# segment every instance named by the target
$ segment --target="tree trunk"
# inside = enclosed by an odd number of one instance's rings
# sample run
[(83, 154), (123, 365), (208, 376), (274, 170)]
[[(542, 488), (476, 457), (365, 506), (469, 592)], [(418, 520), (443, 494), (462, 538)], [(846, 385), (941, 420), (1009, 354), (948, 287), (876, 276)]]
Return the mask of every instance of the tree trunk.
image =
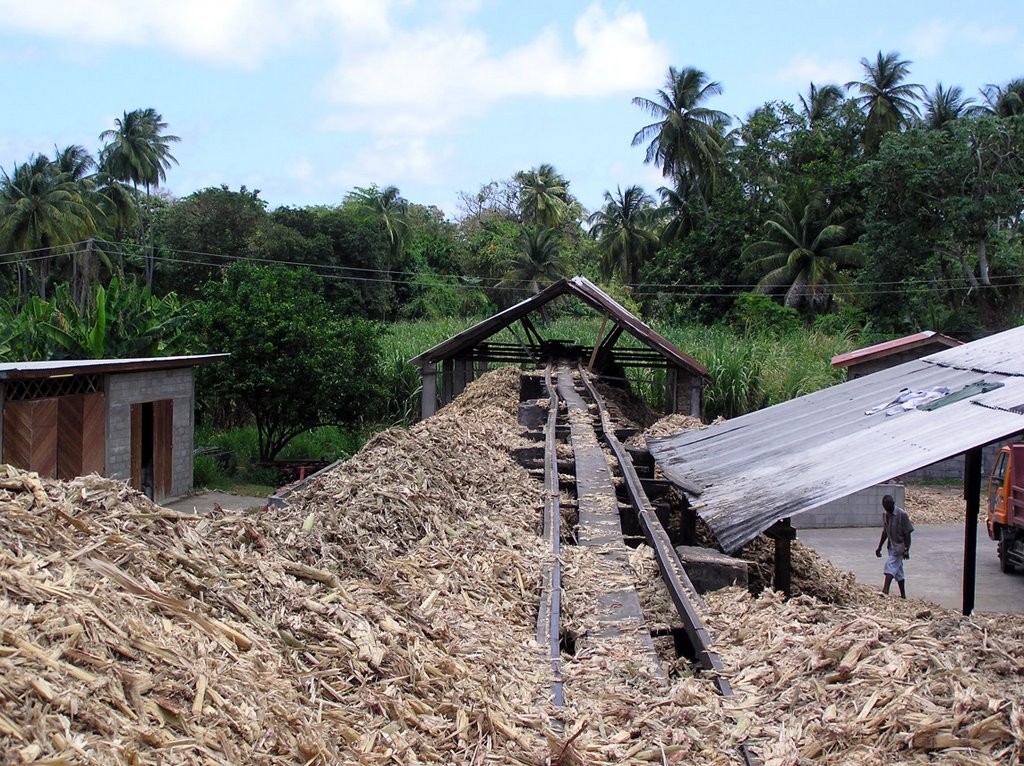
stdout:
[(983, 285), (987, 286), (991, 285), (986, 245), (986, 236), (979, 236), (976, 242), (976, 247), (979, 264), (979, 270), (980, 280)]

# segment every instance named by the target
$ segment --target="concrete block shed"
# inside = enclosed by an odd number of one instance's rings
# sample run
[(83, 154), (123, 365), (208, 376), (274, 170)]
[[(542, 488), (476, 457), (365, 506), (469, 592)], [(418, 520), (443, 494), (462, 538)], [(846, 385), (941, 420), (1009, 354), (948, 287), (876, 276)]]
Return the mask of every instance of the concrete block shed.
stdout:
[(135, 359), (106, 359), (0, 363), (0, 454), (3, 462), (51, 478), (68, 479), (91, 472), (126, 481), (156, 501), (186, 494), (192, 487), (194, 432), (194, 366), (227, 358), (226, 354)]

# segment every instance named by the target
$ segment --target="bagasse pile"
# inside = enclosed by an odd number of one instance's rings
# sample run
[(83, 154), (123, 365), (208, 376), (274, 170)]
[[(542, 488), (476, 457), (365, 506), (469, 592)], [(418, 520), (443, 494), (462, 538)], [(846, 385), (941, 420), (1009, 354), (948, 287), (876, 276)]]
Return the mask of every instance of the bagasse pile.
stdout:
[(756, 599), (736, 588), (707, 595), (710, 627), (738, 699), (728, 707), (745, 719), (766, 765), (820, 763), (865, 766), (877, 764), (1017, 764), (1024, 758), (1024, 627), (1018, 615), (968, 618), (919, 602), (875, 598), (852, 607), (831, 606), (805, 596), (785, 602), (777, 592), (767, 591)]
[(400, 763), (539, 762), (549, 751), (546, 727), (533, 712), (543, 683), (533, 638), (541, 541), (535, 532), (542, 492), (507, 455), (520, 436), (514, 417), (518, 375), (512, 370), (477, 381), (461, 402), (414, 429), (382, 433), (340, 469), (309, 485), (291, 510), (240, 516), (221, 512), (198, 518), (158, 508), (120, 483), (92, 477), (69, 483), (44, 482), (7, 468), (0, 494), (0, 763), (17, 763), (43, 757), (69, 763)]

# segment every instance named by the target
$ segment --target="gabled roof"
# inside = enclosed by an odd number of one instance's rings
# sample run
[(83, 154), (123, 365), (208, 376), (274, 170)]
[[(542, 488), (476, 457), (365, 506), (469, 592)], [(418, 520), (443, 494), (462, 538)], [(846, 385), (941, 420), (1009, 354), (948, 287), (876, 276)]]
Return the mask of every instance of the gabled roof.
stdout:
[[(681, 433), (650, 441), (650, 450), (666, 476), (684, 488), (697, 486), (701, 492), (689, 492), (692, 503), (727, 552), (733, 552), (780, 519), (793, 516), (948, 457), (1024, 432), (1024, 331), (1021, 327), (924, 357), (698, 431)], [(903, 393), (935, 391), (940, 386), (951, 393), (933, 409), (895, 409), (892, 415), (885, 406)], [(968, 387), (981, 381), (1000, 386), (983, 393)]]
[(918, 333), (893, 340), (883, 342), (835, 356), (830, 360), (833, 367), (840, 368), (880, 358), (919, 347), (931, 345), (952, 347), (963, 344), (958, 340), (934, 331), (923, 331)]
[(93, 359), (0, 363), (0, 380), (13, 380), (51, 377), (78, 374), (121, 373), (187, 367), (211, 363), (228, 358), (228, 353), (217, 354), (121, 359)]
[(708, 380), (708, 370), (696, 360), (681, 351), (666, 339), (645, 324), (610, 296), (584, 277), (577, 276), (570, 279), (562, 279), (535, 295), (478, 323), (411, 359), (409, 363), (418, 366), (435, 363), (455, 356), (474, 347), (513, 323), (551, 301), (563, 295), (573, 295), (597, 310), (607, 315), (638, 340), (659, 353), (673, 365), (684, 368)]

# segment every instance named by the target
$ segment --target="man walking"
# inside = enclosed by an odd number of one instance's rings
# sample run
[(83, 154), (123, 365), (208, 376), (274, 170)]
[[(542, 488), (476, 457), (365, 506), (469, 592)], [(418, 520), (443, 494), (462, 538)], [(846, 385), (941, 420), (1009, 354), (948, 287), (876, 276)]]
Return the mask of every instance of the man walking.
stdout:
[(888, 540), (888, 555), (884, 568), (884, 581), (882, 593), (888, 596), (893, 578), (897, 582), (901, 597), (906, 599), (904, 567), (903, 561), (909, 558), (912, 533), (914, 529), (913, 523), (904, 509), (896, 506), (892, 495), (885, 495), (881, 501), (884, 510), (881, 536), (875, 555), (880, 558), (882, 546)]

